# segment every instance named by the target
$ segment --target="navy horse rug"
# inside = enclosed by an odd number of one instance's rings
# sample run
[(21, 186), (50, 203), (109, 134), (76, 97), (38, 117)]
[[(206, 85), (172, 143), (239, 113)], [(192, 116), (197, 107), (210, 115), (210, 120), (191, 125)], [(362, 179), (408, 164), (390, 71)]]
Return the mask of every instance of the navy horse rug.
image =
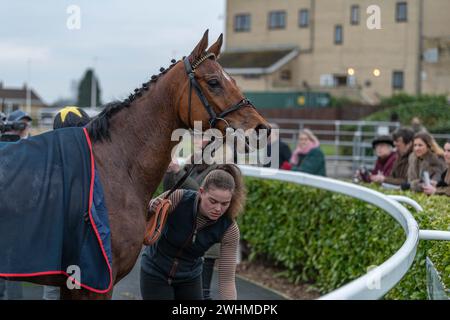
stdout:
[(106, 293), (112, 288), (110, 227), (101, 184), (95, 170), (92, 146), (85, 128), (63, 128), (20, 141), (0, 144), (0, 277), (30, 277), (62, 274), (68, 277), (73, 284), (97, 293)]

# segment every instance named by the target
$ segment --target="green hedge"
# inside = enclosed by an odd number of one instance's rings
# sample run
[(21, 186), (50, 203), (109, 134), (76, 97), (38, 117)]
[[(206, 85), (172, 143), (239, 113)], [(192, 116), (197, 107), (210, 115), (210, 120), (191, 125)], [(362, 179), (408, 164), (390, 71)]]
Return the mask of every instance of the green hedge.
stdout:
[[(248, 199), (245, 213), (238, 219), (243, 239), (247, 242), (251, 249), (250, 259), (260, 256), (270, 259), (285, 270), (282, 275), (294, 282), (312, 282), (321, 293), (327, 293), (360, 276), (367, 272), (369, 267), (383, 263), (398, 250), (405, 240), (404, 232), (396, 221), (380, 209), (351, 197), (316, 189), (278, 181), (246, 178), (248, 190)], [(429, 256), (444, 279), (446, 286), (450, 289), (450, 242), (421, 241), (414, 264), (403, 280), (384, 297), (388, 299), (427, 299), (425, 257)], [(449, 230), (450, 220), (448, 209), (449, 198), (440, 196), (428, 197), (424, 194), (401, 193), (416, 200), (425, 210), (420, 214), (411, 209), (421, 229)]]
[(411, 96), (403, 94), (398, 94), (382, 101), (382, 105), (391, 107), (372, 114), (364, 119), (368, 121), (389, 121), (391, 114), (395, 112), (399, 116), (399, 120), (402, 125), (409, 126), (413, 117), (419, 117), (426, 128), (433, 133), (450, 133), (450, 107), (448, 104), (446, 96), (436, 95), (431, 95)]

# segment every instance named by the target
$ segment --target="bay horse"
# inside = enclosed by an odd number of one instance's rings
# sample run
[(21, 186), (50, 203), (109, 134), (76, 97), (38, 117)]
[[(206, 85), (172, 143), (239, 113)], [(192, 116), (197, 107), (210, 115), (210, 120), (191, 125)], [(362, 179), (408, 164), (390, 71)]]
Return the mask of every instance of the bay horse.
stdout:
[[(108, 210), (111, 233), (112, 261), (112, 277), (114, 285), (129, 273), (135, 264), (142, 248), (147, 220), (147, 206), (158, 186), (171, 160), (171, 151), (178, 141), (171, 141), (171, 135), (174, 130), (180, 128), (193, 128), (194, 121), (201, 121), (204, 130), (214, 127), (224, 133), (228, 126), (237, 129), (270, 129), (269, 124), (244, 97), (234, 80), (223, 69), (217, 61), (223, 41), (222, 35), (208, 49), (208, 29), (190, 55), (179, 61), (172, 60), (169, 69), (160, 68), (160, 75), (155, 75), (126, 99), (121, 102), (110, 103), (87, 127), (92, 144), (92, 148), (96, 166), (103, 186), (106, 206)], [(60, 286), (62, 299), (112, 299), (112, 288), (105, 294), (94, 293), (85, 289), (69, 290), (65, 285), (66, 278), (61, 276), (42, 276), (16, 280)]]

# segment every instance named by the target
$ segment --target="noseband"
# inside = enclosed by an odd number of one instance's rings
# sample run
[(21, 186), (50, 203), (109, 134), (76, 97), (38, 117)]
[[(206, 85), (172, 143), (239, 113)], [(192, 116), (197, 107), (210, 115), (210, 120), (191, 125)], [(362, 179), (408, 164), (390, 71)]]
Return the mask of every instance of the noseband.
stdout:
[(195, 70), (201, 63), (210, 58), (216, 58), (214, 53), (208, 53), (199, 59), (195, 61), (191, 64), (187, 56), (184, 61), (185, 70), (188, 76), (189, 84), (188, 116), (188, 127), (191, 123), (191, 108), (192, 88), (194, 88), (196, 93), (207, 112), (209, 116), (209, 123), (211, 128), (215, 128), (216, 124), (220, 120), (224, 121), (228, 127), (230, 127), (227, 121), (224, 119), (227, 115), (244, 107), (250, 107), (255, 108), (249, 100), (245, 98), (233, 105), (225, 109), (224, 111), (217, 115), (209, 103), (207, 99), (203, 93), (200, 86), (198, 82), (195, 78)]

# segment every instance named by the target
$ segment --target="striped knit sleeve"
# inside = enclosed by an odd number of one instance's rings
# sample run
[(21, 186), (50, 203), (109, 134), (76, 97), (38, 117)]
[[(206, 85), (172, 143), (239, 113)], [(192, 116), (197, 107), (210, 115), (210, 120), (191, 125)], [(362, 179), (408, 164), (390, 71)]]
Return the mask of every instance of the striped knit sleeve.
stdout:
[[(177, 189), (170, 195), (168, 199), (170, 200), (172, 204), (168, 212), (170, 214), (177, 206), (183, 197), (184, 191), (183, 189)], [(149, 204), (149, 211), (151, 211), (155, 209), (159, 199), (162, 199), (166, 196), (169, 191), (165, 192), (159, 196), (151, 200)]]
[(219, 291), (220, 295), (223, 300), (236, 300), (237, 298), (235, 279), (235, 275), (237, 258), (237, 252), (239, 243), (240, 235), (239, 229), (237, 224), (234, 221), (231, 226), (227, 230), (224, 235), (222, 240), (221, 245), (219, 261)]

